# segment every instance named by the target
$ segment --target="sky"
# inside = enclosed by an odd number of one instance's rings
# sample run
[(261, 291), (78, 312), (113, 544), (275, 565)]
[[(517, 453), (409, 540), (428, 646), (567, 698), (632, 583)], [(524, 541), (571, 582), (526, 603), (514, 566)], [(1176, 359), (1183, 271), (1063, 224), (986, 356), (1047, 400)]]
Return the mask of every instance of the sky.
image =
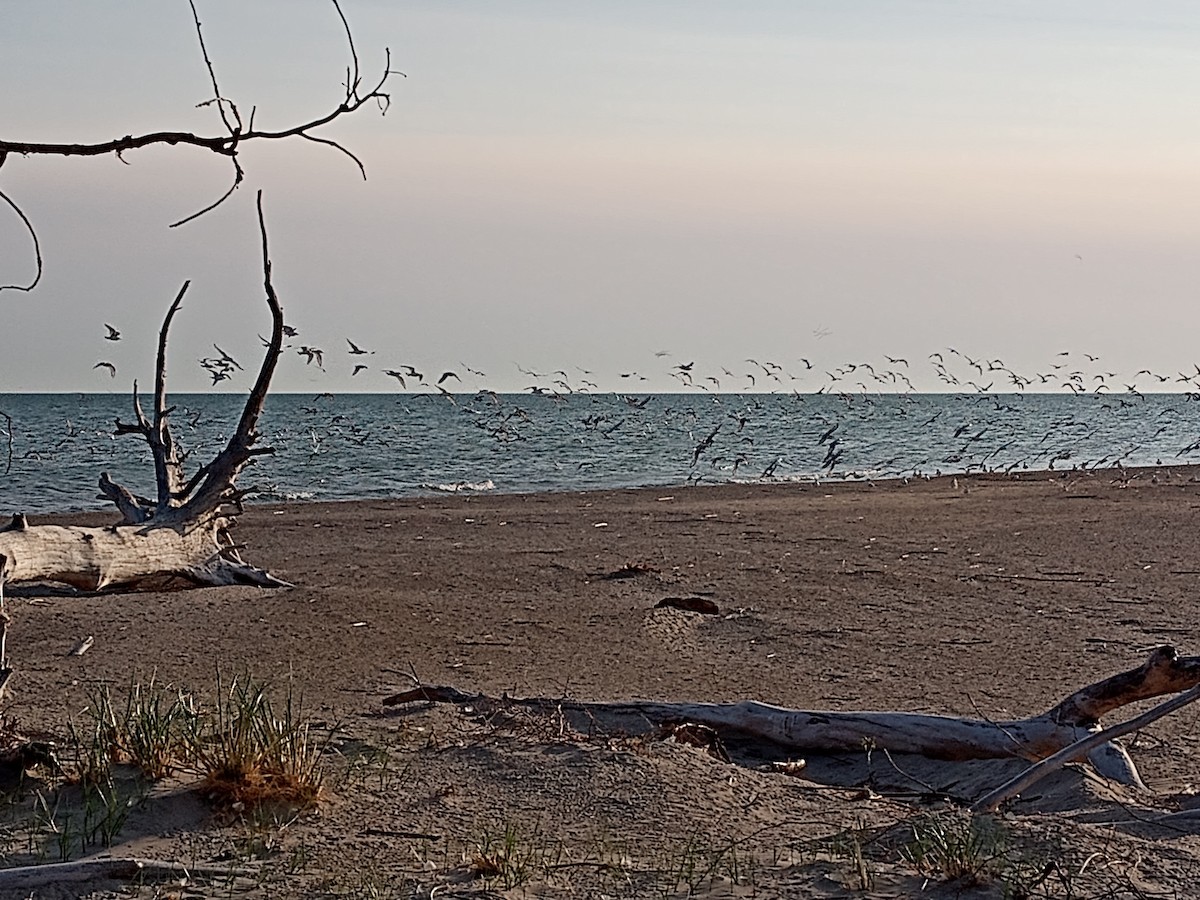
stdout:
[[(1193, 372), (1200, 263), (1200, 8), (1185, 2), (878, 0), (605, 0), (343, 0), (366, 82), (378, 77), (391, 50), (390, 109), (365, 108), (314, 134), (341, 142), (365, 163), (367, 179), (336, 149), (298, 139), (244, 146), (245, 185), (222, 207), (178, 229), (168, 224), (216, 200), (232, 181), (229, 161), (191, 147), (161, 147), (101, 158), (10, 157), (0, 170), (0, 187), (36, 225), (46, 268), (34, 292), (0, 291), (0, 391), (129, 391), (134, 378), (151, 385), (156, 335), (167, 307), (185, 280), (191, 285), (171, 335), (169, 384), (176, 392), (210, 389), (200, 362), (217, 344), (254, 370), (268, 326), (253, 196), (263, 190), (276, 287), (297, 336), (274, 379), (277, 391), (397, 391), (383, 370), (410, 365), (458, 389), (521, 390), (559, 378), (599, 390), (676, 390), (679, 364), (722, 381), (722, 389), (756, 389), (818, 390), (843, 366), (903, 357), (916, 389), (943, 389), (928, 356), (952, 348), (1032, 377), (1065, 360), (1146, 391), (1169, 385), (1142, 373)], [(162, 129), (220, 133), (210, 91), (187, 0), (0, 0), (0, 139), (83, 143)], [(267, 129), (322, 117), (339, 102), (350, 56), (339, 18), (328, 0), (195, 0), (222, 93)], [(17, 218), (0, 204), (0, 284), (24, 281), (34, 272), (31, 245)], [(747, 359), (774, 362), (787, 377), (771, 383)], [(323, 349), (324, 372), (295, 351), (301, 344)], [(220, 390), (248, 390), (249, 372), (218, 385)], [(375, 353), (352, 359), (347, 339)], [(106, 322), (122, 332), (120, 342), (104, 341)]]

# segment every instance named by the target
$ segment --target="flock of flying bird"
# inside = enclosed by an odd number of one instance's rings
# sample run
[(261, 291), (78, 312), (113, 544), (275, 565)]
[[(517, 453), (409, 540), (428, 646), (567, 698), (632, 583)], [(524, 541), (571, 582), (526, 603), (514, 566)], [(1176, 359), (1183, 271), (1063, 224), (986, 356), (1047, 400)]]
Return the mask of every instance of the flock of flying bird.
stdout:
[[(217, 357), (203, 357), (197, 362), (209, 374), (213, 385), (231, 378), (236, 371), (245, 371), (236, 359), (213, 343)], [(400, 365), (401, 371), (385, 368), (382, 373), (393, 378), (404, 388), (408, 388), (408, 379), (420, 384), (426, 383), (424, 374), (411, 365)], [(301, 345), (297, 347), (289, 344), (284, 349), (295, 349), (298, 355), (304, 357), (307, 365), (315, 363), (317, 368), (324, 371), (324, 359), (325, 351), (315, 346)], [(375, 351), (365, 350), (347, 337), (348, 354), (355, 358), (374, 355)], [(460, 377), (455, 371), (444, 371), (433, 385), (444, 393), (450, 393), (441, 385), (453, 378), (461, 383)], [(112, 379), (116, 377), (117, 366), (109, 361), (103, 360), (96, 363), (92, 369), (106, 369)], [(115, 342), (121, 340), (121, 332), (105, 322), (105, 340)], [(285, 337), (291, 338), (300, 336), (298, 330), (285, 324), (282, 328)], [(369, 368), (368, 363), (355, 363), (350, 375), (355, 376)], [(466, 367), (472, 375), (483, 377), (485, 373)], [(269, 346), (269, 341), (258, 335), (264, 346)]]
[[(1113, 392), (1116, 387), (1131, 395), (1142, 396), (1135, 380), (1145, 374), (1154, 380), (1154, 388), (1182, 384), (1184, 394), (1200, 393), (1200, 364), (1193, 364), (1194, 373), (1162, 374), (1144, 368), (1133, 374), (1134, 383), (1117, 382), (1117, 372), (1088, 372), (1068, 364), (1069, 351), (1062, 351), (1048, 370), (1027, 378), (1007, 366), (1001, 359), (975, 358), (949, 347), (943, 352), (934, 352), (927, 356), (936, 376), (950, 392), (1003, 393), (1057, 385), (1076, 394)], [(747, 358), (740, 375), (723, 365), (709, 375), (697, 372), (693, 361), (671, 365), (664, 373), (685, 388), (711, 392), (743, 393), (769, 387), (778, 391), (801, 379), (778, 363)], [(846, 364), (823, 371), (828, 380), (812, 393), (844, 394), (850, 390), (901, 393), (918, 392), (910, 376), (909, 360), (885, 355), (886, 365), (867, 362)], [(530, 385), (526, 390), (534, 394), (549, 394), (561, 400), (566, 395), (600, 390), (596, 382), (580, 376), (573, 386), (565, 369), (543, 374), (517, 365), (517, 371), (533, 379), (550, 379), (547, 383)], [(448, 396), (451, 392), (442, 386), (452, 379), (461, 388), (463, 378), (454, 370), (445, 370), (432, 382), (411, 363), (380, 370), (404, 388), (425, 386)], [(198, 360), (215, 385), (243, 369), (236, 359), (213, 343), (217, 355)], [(313, 345), (284, 345), (324, 372), (325, 351)], [(355, 360), (376, 354), (346, 337), (348, 355)], [(106, 322), (104, 340), (117, 343), (122, 332)], [(618, 375), (636, 385), (648, 377), (634, 370)], [(104, 359), (92, 367), (105, 370), (115, 379), (117, 366)], [(969, 371), (955, 374), (947, 360), (957, 356)], [(814, 372), (814, 365), (805, 357), (797, 358), (804, 374)], [(370, 368), (367, 362), (354, 362), (351, 375), (356, 376)], [(299, 337), (298, 329), (284, 324), (284, 337)], [(486, 374), (463, 364), (465, 372), (482, 379)], [(654, 354), (658, 359), (672, 355), (662, 349)], [(1099, 362), (1099, 357), (1084, 353), (1089, 363)], [(582, 375), (592, 375), (592, 371), (580, 368)], [(264, 347), (270, 345), (260, 334)]]
[[(1027, 378), (999, 359), (975, 358), (950, 347), (927, 356), (933, 377), (945, 387), (932, 394), (920, 392), (909, 359), (891, 356), (824, 369), (801, 357), (790, 368), (772, 360), (748, 358), (734, 370), (722, 365), (703, 370), (694, 360), (675, 362), (670, 351), (658, 351), (650, 375), (677, 381), (680, 389), (670, 395), (639, 392), (650, 376), (634, 370), (616, 373), (623, 391), (603, 392), (591, 370), (541, 372), (518, 365), (516, 371), (533, 382), (524, 391), (536, 401), (478, 386), (485, 373), (465, 365), (428, 376), (412, 363), (377, 370), (393, 380), (406, 402), (441, 398), (464, 414), (487, 444), (503, 446), (530, 439), (546, 416), (544, 402), (577, 410), (580, 401), (590, 404), (583, 412), (553, 413), (555, 422), (570, 421), (577, 432), (566, 439), (589, 451), (571, 457), (577, 469), (605, 464), (594, 442), (658, 440), (679, 454), (676, 463), (690, 481), (742, 478), (770, 479), (803, 473), (806, 477), (882, 477), (989, 470), (1121, 467), (1171, 456), (1180, 461), (1200, 451), (1200, 438), (1187, 438), (1190, 417), (1181, 414), (1180, 404), (1200, 400), (1200, 371), (1164, 374), (1142, 369), (1127, 381), (1099, 366), (1099, 356), (1061, 352), (1046, 370)], [(321, 422), (326, 412), (308, 406), (311, 453), (324, 452), (333, 437), (358, 445), (380, 439), (342, 413)], [(1062, 414), (1061, 404), (1043, 412), (1032, 398), (1054, 388), (1095, 399), (1087, 419)], [(1143, 375), (1161, 395), (1143, 417), (1128, 416), (1129, 429), (1115, 432), (1095, 416), (1132, 410), (1147, 399), (1137, 385)], [(215, 354), (198, 360), (214, 385), (233, 378), (244, 367), (216, 343)], [(355, 377), (371, 369), (374, 352), (346, 338), (347, 354)], [(328, 354), (317, 346), (286, 344), (309, 365), (324, 372)], [(901, 437), (905, 428), (936, 441), (920, 449), (921, 438)], [(105, 341), (118, 342), (122, 333), (107, 323)], [(116, 376), (115, 364), (102, 360), (95, 365)], [(299, 338), (298, 330), (285, 325), (287, 339)], [(459, 371), (470, 377), (477, 387), (468, 389)], [(877, 426), (886, 417), (893, 436)], [(1026, 388), (1032, 388), (1030, 406), (1023, 404)], [(902, 452), (889, 453), (890, 443), (904, 446)]]

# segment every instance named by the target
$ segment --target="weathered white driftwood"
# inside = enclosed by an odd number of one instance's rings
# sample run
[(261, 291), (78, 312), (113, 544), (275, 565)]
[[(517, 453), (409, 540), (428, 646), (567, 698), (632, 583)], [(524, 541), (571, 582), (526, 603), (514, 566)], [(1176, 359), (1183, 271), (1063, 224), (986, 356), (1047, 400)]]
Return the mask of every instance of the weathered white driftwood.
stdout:
[(134, 857), (93, 857), (75, 861), (0, 869), (0, 891), (6, 896), (27, 896), (28, 892), (51, 887), (62, 890), (66, 885), (81, 886), (104, 880), (131, 881), (135, 879), (146, 880), (160, 880), (225, 879), (256, 876), (257, 870), (245, 867), (204, 865), (192, 866), (179, 863)]
[[(706, 725), (725, 735), (761, 739), (791, 750), (810, 752), (860, 751), (867, 746), (892, 752), (914, 753), (945, 761), (1013, 757), (1034, 761), (1043, 759), (1101, 730), (1100, 719), (1119, 707), (1148, 698), (1185, 691), (1200, 685), (1200, 657), (1179, 657), (1172, 647), (1160, 647), (1139, 667), (1080, 689), (1046, 712), (1023, 719), (999, 721), (889, 711), (857, 712), (796, 710), (753, 701), (729, 703), (579, 702), (566, 700), (494, 698), (467, 694), (449, 687), (418, 687), (383, 699), (386, 706), (422, 701), (468, 703), (484, 710), (514, 705), (603, 716), (620, 715), (639, 717), (651, 723), (691, 722)], [(1108, 740), (1086, 755), (1102, 775), (1123, 783), (1142, 786), (1136, 767), (1122, 746)]]
[(12, 523), (0, 530), (0, 583), (51, 581), (90, 591), (176, 576), (195, 585), (248, 584), (274, 588), (288, 584), (242, 561), (230, 533), (246, 492), (235, 487), (239, 474), (256, 457), (273, 451), (256, 445), (260, 437), (257, 426), (283, 343), (283, 312), (271, 282), (271, 268), (260, 192), (258, 203), (266, 300), (272, 317), (271, 336), (257, 377), (234, 432), (223, 450), (189, 479), (184, 476), (183, 455), (171, 434), (166, 392), (166, 352), (169, 327), (190, 285), (185, 282), (166, 314), (159, 334), (153, 409), (149, 417), (143, 410), (135, 381), (133, 391), (134, 423), (116, 422), (116, 433), (141, 436), (150, 448), (155, 470), (156, 499), (142, 498), (101, 472), (99, 483), (101, 496), (115, 503), (123, 521), (108, 527), (28, 525), (23, 515), (14, 516)]
[(175, 527), (152, 523), (98, 527), (45, 525), (31, 526), (24, 530), (0, 532), (0, 542), (3, 577), (6, 583), (42, 581), (64, 584), (85, 591), (94, 591), (115, 585), (133, 584), (153, 577), (176, 576), (195, 585), (252, 584), (271, 588), (287, 584), (261, 570), (225, 554), (229, 551), (218, 541), (212, 522), (203, 522)]

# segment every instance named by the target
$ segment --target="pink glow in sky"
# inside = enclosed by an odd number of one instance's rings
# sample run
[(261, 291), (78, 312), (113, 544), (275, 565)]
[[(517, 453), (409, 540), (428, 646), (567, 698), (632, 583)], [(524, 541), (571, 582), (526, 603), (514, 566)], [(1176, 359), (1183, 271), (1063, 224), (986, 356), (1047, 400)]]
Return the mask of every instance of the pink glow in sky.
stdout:
[[(1064, 350), (1099, 355), (1114, 372), (1192, 368), (1200, 261), (1200, 121), (1193, 108), (1200, 79), (1200, 8), (1176, 2), (708, 2), (344, 2), (367, 78), (378, 72), (386, 45), (398, 70), (387, 116), (366, 110), (326, 131), (364, 159), (368, 182), (335, 150), (298, 141), (244, 150), (247, 185), (221, 210), (178, 230), (166, 224), (220, 196), (231, 174), (224, 161), (183, 147), (142, 151), (117, 159), (8, 159), (0, 184), (38, 225), (47, 269), (36, 293), (0, 292), (0, 390), (127, 390), (134, 376), (148, 382), (160, 317), (185, 278), (194, 285), (173, 332), (172, 387), (208, 389), (197, 360), (216, 344), (252, 360), (264, 329), (253, 192), (264, 189), (278, 290), (302, 342), (326, 349), (326, 373), (290, 353), (276, 379), (280, 391), (395, 390), (381, 371), (407, 362), (432, 371), (468, 365), (489, 375), (463, 385), (521, 390), (529, 380), (516, 369), (588, 368), (602, 388), (624, 390), (619, 372), (644, 371), (643, 388), (671, 389), (670, 360), (691, 360), (712, 371), (755, 357), (827, 368), (894, 355), (920, 360), (950, 345), (1032, 374)], [(92, 3), (19, 0), (5, 4), (0, 48), (0, 138), (86, 142), (159, 129), (218, 130), (209, 90), (185, 0)], [(338, 102), (348, 57), (336, 13), (326, 0), (196, 1), (223, 91), (268, 127), (318, 116)], [(14, 218), (0, 210), (0, 283), (28, 276), (28, 241)], [(346, 338), (377, 352), (354, 378)], [(105, 321), (123, 330), (119, 345), (102, 341)], [(92, 366), (101, 358), (118, 364), (116, 380)], [(937, 389), (931, 369), (920, 370), (917, 387)]]

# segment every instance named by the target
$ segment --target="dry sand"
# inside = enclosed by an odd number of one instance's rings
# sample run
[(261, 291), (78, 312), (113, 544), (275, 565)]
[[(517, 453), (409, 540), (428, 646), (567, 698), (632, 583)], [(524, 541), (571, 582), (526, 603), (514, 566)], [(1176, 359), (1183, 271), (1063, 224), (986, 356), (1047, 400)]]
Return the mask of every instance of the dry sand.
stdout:
[[(226, 884), (193, 883), (176, 895), (396, 897), (499, 896), (854, 896), (955, 896), (998, 896), (1022, 882), (1049, 896), (1200, 896), (1200, 819), (1151, 820), (1188, 806), (1199, 771), (1197, 711), (1189, 707), (1128, 742), (1150, 792), (1107, 785), (1082, 767), (1070, 767), (1021, 800), (997, 827), (1007, 835), (1006, 874), (976, 887), (921, 877), (902, 854), (912, 816), (939, 807), (934, 795), (977, 796), (1022, 768), (1019, 762), (942, 763), (863, 752), (815, 759), (796, 776), (747, 750), (726, 763), (695, 747), (616, 729), (577, 730), (559, 717), (519, 714), (499, 722), (459, 706), (383, 708), (381, 699), (420, 680), (473, 692), (596, 700), (758, 700), (802, 708), (891, 709), (1005, 718), (1039, 713), (1076, 688), (1137, 664), (1159, 643), (1196, 653), (1200, 486), (1193, 470), (1112, 472), (962, 478), (870, 485), (732, 486), (254, 507), (237, 530), (248, 559), (297, 585), (278, 591), (238, 588), (86, 596), (26, 587), (13, 600), (10, 651), (19, 679), (4, 711), (25, 726), (61, 736), (97, 681), (126, 685), (133, 676), (208, 691), (217, 670), (297, 683), (313, 718), (332, 727), (327, 795), (317, 810), (285, 823), (216, 820), (204, 804), (174, 782), (159, 786), (131, 813), (115, 853), (256, 868), (258, 876)], [(718, 616), (654, 607), (671, 596), (711, 598)], [(508, 845), (504, 877), (473, 878), (472, 863)], [(601, 577), (631, 562), (650, 570), (628, 580)], [(10, 863), (29, 861), (29, 848), (9, 843)], [(67, 652), (88, 634), (95, 645), (82, 657)]]

